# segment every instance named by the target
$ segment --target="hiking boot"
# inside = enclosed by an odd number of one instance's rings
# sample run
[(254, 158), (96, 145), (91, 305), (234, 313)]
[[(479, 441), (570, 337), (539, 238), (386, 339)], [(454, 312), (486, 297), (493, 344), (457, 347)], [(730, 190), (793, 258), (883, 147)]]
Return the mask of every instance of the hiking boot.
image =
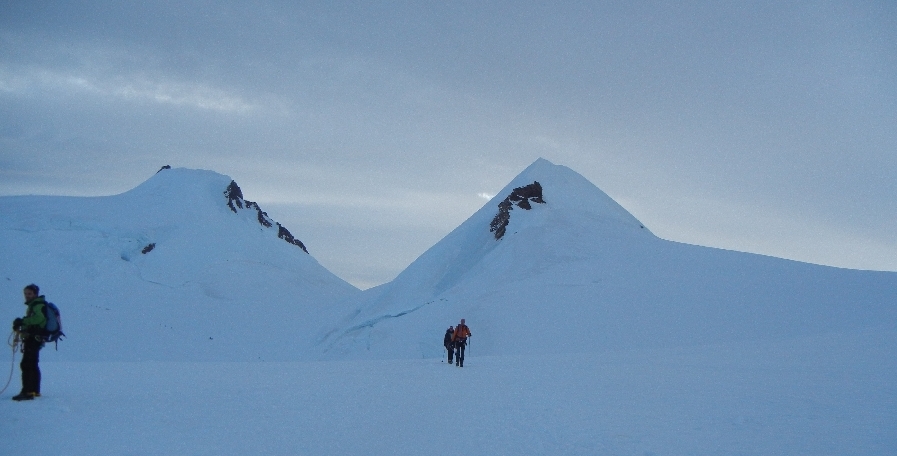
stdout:
[(12, 399), (16, 401), (33, 400), (35, 397), (35, 393), (27, 392), (22, 392), (17, 395), (12, 398)]

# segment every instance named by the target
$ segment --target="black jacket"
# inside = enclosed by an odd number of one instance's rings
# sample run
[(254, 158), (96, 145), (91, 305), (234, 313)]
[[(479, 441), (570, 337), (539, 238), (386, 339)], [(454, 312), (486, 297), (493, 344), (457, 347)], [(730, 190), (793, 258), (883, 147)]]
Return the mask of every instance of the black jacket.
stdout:
[(447, 330), (445, 334), (444, 341), (444, 346), (449, 346), (452, 342), (453, 335), (453, 331), (451, 330)]

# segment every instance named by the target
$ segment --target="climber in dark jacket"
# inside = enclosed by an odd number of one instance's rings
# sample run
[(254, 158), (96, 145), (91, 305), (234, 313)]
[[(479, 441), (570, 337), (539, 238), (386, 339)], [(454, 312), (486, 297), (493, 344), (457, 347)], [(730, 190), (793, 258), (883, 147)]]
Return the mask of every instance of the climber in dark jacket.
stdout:
[(446, 331), (444, 338), (444, 346), (448, 353), (448, 364), (452, 364), (453, 360), (454, 348), (453, 338), (454, 330), (451, 325)]
[(18, 332), (23, 342), (23, 358), (20, 364), (22, 379), (22, 391), (12, 399), (17, 401), (30, 400), (40, 396), (41, 373), (39, 367), (39, 351), (44, 346), (43, 337), (43, 331), (46, 325), (45, 309), (46, 305), (45, 297), (39, 294), (39, 287), (33, 283), (25, 287), (23, 292), (27, 308), (25, 317), (15, 319), (13, 323), (13, 329)]

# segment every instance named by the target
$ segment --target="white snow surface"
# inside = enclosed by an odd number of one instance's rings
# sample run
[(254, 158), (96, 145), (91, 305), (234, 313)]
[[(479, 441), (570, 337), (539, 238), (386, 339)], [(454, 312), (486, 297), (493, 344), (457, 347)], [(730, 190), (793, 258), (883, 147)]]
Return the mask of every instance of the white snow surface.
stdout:
[[(326, 358), (431, 358), (441, 356), (441, 347), (432, 341), (450, 325), (465, 317), (473, 335), (470, 342), (478, 354), (493, 356), (527, 353), (586, 353), (604, 349), (663, 348), (791, 337), (893, 324), (897, 319), (897, 273), (839, 269), (756, 255), (671, 242), (658, 238), (598, 188), (568, 168), (540, 159), (527, 168), (491, 201), (414, 262), (393, 281), (350, 298), (352, 310), (343, 321), (323, 334), (319, 347)], [(488, 226), (498, 210), (498, 205), (513, 189), (536, 181), (542, 186), (545, 204), (532, 204), (532, 210), (512, 209), (506, 236), (497, 241)]]
[[(0, 291), (6, 300), (20, 301), (21, 289), (28, 283), (37, 283), (47, 298), (61, 308), (67, 338), (63, 343), (66, 360), (103, 361), (163, 360), (167, 361), (216, 360), (297, 359), (298, 334), (313, 332), (340, 313), (334, 303), (359, 291), (324, 268), (307, 253), (277, 237), (277, 226), (263, 227), (254, 209), (229, 209), (224, 192), (233, 179), (210, 171), (167, 168), (132, 190), (119, 195), (104, 197), (63, 197), (25, 196), (0, 198), (0, 250), (4, 259), (0, 271)], [(4, 306), (3, 315), (12, 318), (23, 312), (24, 306)], [(258, 350), (260, 341), (274, 341), (262, 353)], [(148, 244), (156, 244), (147, 254), (141, 253)]]
[[(894, 331), (876, 331), (682, 349), (607, 351), (576, 355), (469, 357), (464, 368), (450, 367), (436, 359), (414, 360), (299, 362), (53, 362), (43, 364), (45, 395), (30, 403), (0, 400), (0, 454), (133, 455), (384, 455), (388, 454), (487, 455), (890, 455), (897, 449), (897, 389), (893, 380), (897, 367)], [(45, 430), (36, 439), (34, 428), (40, 424)]]
[[(538, 159), (486, 205), (387, 284), (361, 292), (330, 273), (299, 248), (277, 238), (277, 229), (260, 226), (255, 210), (230, 211), (222, 194), (232, 179), (210, 171), (167, 169), (128, 193), (102, 198), (0, 197), (0, 293), (7, 322), (22, 314), (21, 287), (34, 281), (62, 309), (67, 339), (42, 351), (43, 397), (21, 404), (7, 399), (18, 391), (18, 367), (0, 405), (0, 454), (609, 454), (642, 455), (681, 454), (897, 454), (897, 273), (847, 270), (661, 240), (594, 185), (570, 169)], [(539, 181), (546, 203), (512, 209), (506, 235), (498, 241), (488, 227), (501, 202), (513, 189)], [(446, 365), (441, 342), (446, 327), (465, 317), (473, 334), (464, 368)], [(36, 422), (52, 430), (35, 439)], [(12, 367), (9, 349), (0, 364)]]

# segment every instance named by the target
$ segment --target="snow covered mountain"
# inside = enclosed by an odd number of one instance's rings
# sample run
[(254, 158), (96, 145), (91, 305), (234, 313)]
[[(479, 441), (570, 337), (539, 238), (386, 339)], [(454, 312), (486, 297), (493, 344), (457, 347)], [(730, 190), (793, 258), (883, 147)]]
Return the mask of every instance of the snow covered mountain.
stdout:
[(661, 348), (751, 340), (788, 338), (892, 325), (897, 321), (897, 309), (892, 302), (897, 293), (897, 273), (837, 269), (763, 256), (683, 244), (657, 238), (643, 224), (583, 177), (568, 168), (539, 159), (520, 174), (490, 202), (415, 261), (393, 281), (349, 298), (352, 313), (320, 335), (319, 348), (326, 358), (363, 357), (381, 358), (441, 356), (443, 330), (465, 317), (472, 331), (471, 352), (480, 355), (509, 355), (525, 353), (578, 353), (613, 348)]
[[(0, 198), (0, 293), (20, 299), (22, 286), (32, 282), (39, 284), (48, 299), (61, 306), (67, 339), (62, 342), (66, 360), (216, 360), (296, 359), (302, 342), (296, 334), (313, 333), (342, 312), (335, 304), (360, 291), (323, 268), (290, 231), (270, 218), (257, 204), (244, 199), (239, 186), (230, 178), (210, 171), (164, 168), (146, 182), (123, 194), (105, 197), (69, 197), (21, 196)], [(6, 321), (20, 315), (25, 307), (8, 303), (2, 312)]]
[[(895, 454), (897, 311), (897, 273), (851, 271), (660, 240), (594, 185), (569, 169), (539, 160), (517, 177), (497, 197), (424, 254), (392, 282), (362, 293), (332, 275), (303, 250), (305, 246), (244, 196), (232, 179), (209, 171), (167, 169), (128, 193), (102, 198), (0, 197), (0, 291), (7, 301), (0, 312), (7, 322), (21, 314), (21, 287), (35, 281), (62, 310), (68, 339), (41, 352), (42, 396), (25, 404), (8, 400), (18, 389), (17, 377), (0, 400), (0, 454), (438, 454), (571, 454)], [(464, 370), (440, 363), (443, 330), (465, 317), (473, 332)], [(54, 416), (54, 431), (34, 440), (33, 423)], [(322, 363), (317, 357), (355, 360)]]
[[(328, 271), (309, 255), (304, 244), (243, 195), (231, 178), (207, 170), (165, 169), (131, 191), (113, 196), (92, 198), (29, 196), (0, 198), (0, 292), (18, 299), (25, 283), (37, 282), (49, 299), (61, 306), (68, 338), (64, 343), (66, 360), (265, 360), (369, 358), (431, 358), (441, 356), (441, 337), (446, 327), (465, 317), (472, 330), (471, 353), (479, 355), (514, 355), (522, 353), (580, 353), (605, 349), (656, 348), (806, 336), (892, 325), (897, 321), (897, 273), (837, 269), (762, 256), (682, 244), (660, 239), (601, 190), (572, 170), (540, 159), (527, 168), (491, 201), (415, 261), (392, 282), (361, 292)], [(23, 308), (13, 304), (2, 307), (8, 321), (19, 315)]]

